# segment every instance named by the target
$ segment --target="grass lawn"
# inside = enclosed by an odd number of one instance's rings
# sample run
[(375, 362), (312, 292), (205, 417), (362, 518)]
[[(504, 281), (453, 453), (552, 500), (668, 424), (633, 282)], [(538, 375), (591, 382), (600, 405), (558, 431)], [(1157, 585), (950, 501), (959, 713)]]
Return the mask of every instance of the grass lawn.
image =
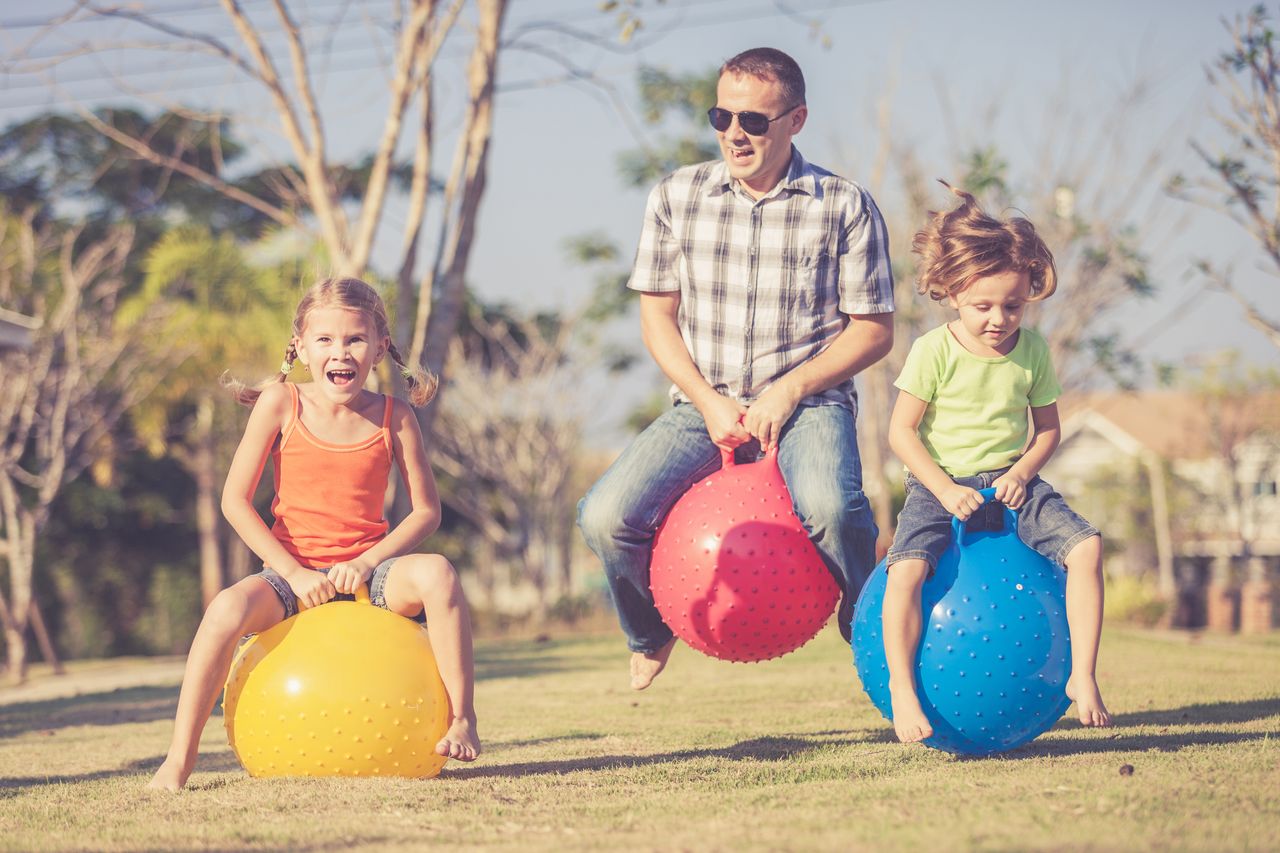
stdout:
[(358, 844), (372, 848), (728, 850), (967, 849), (1117, 849), (1280, 850), (1280, 637), (1242, 638), (1108, 630), (1102, 647), (1100, 681), (1119, 726), (1105, 731), (1082, 729), (1071, 715), (1029, 746), (993, 759), (961, 759), (925, 748), (899, 745), (859, 687), (848, 649), (830, 627), (809, 646), (779, 661), (752, 665), (718, 663), (680, 646), (655, 686), (639, 694), (626, 687), (626, 650), (618, 635), (480, 643), (478, 702), (486, 752), (474, 766), (450, 763), (436, 780), (254, 780), (241, 770), (226, 744), (220, 715), (205, 731), (203, 756), (186, 793), (153, 795), (142, 788), (167, 746), (177, 685), (154, 683), (60, 699), (0, 702), (0, 850), (326, 849)]

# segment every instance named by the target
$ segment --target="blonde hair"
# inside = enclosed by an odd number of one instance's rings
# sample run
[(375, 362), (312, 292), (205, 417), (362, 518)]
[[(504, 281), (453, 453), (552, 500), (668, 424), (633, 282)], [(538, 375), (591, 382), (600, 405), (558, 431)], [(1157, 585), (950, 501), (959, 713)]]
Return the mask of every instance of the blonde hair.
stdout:
[(1029, 301), (1043, 300), (1055, 292), (1057, 281), (1053, 255), (1030, 221), (1022, 216), (1001, 220), (986, 213), (971, 194), (953, 187), (945, 181), (938, 180), (960, 199), (960, 204), (946, 212), (929, 211), (930, 223), (914, 235), (911, 250), (921, 258), (917, 278), (917, 290), (937, 302), (955, 296), (967, 289), (975, 280), (1007, 272), (1028, 273), (1031, 291)]
[(373, 320), (378, 337), (388, 341), (388, 353), (396, 365), (407, 386), (409, 402), (416, 407), (425, 406), (435, 395), (439, 380), (420, 365), (408, 365), (390, 338), (389, 322), (383, 301), (375, 289), (361, 279), (349, 278), (325, 278), (314, 284), (302, 297), (297, 307), (292, 325), (293, 336), (286, 348), (283, 362), (278, 373), (253, 387), (232, 378), (223, 379), (225, 384), (241, 404), (252, 406), (265, 388), (272, 384), (285, 382), (298, 355), (295, 342), (303, 333), (308, 315), (314, 308), (341, 308), (365, 313)]

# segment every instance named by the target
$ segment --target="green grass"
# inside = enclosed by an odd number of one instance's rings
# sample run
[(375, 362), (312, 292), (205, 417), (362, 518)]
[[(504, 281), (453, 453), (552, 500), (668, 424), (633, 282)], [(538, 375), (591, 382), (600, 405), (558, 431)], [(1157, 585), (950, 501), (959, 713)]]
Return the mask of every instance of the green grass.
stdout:
[(13, 850), (122, 849), (330, 849), (356, 844), (384, 848), (725, 850), (965, 849), (1122, 849), (1275, 850), (1280, 844), (1280, 638), (1200, 637), (1111, 629), (1104, 638), (1099, 677), (1119, 727), (1105, 731), (1082, 729), (1070, 715), (1034, 743), (995, 759), (965, 759), (897, 743), (858, 685), (848, 650), (830, 628), (816, 642), (781, 661), (752, 665), (726, 664), (678, 647), (669, 669), (643, 694), (626, 688), (626, 650), (618, 636), (480, 644), (478, 701), (486, 754), (471, 767), (451, 763), (436, 780), (256, 780), (245, 775), (226, 746), (219, 715), (205, 731), (204, 752), (188, 791), (176, 796), (147, 793), (142, 787), (166, 748), (177, 688), (150, 685), (59, 700), (0, 705), (0, 848)]

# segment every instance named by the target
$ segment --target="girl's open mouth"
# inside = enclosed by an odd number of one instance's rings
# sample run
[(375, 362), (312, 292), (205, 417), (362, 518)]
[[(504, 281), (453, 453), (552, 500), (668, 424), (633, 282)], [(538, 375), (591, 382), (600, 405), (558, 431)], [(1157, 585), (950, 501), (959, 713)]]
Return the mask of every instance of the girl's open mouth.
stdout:
[(354, 370), (338, 369), (327, 371), (326, 375), (330, 382), (336, 386), (342, 387), (354, 381), (356, 377), (356, 373)]

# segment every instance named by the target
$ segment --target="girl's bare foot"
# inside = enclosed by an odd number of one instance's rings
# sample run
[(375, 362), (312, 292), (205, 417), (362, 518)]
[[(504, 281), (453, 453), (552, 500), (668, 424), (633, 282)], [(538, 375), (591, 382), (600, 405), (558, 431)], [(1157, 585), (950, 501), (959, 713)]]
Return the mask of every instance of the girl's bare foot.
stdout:
[(933, 735), (933, 730), (920, 704), (917, 694), (911, 685), (895, 688), (891, 684), (890, 689), (893, 721), (896, 735), (901, 742), (906, 743), (920, 742)]
[(631, 687), (636, 690), (642, 690), (648, 687), (665, 666), (674, 647), (676, 641), (674, 637), (668, 643), (656, 651), (651, 653), (633, 652), (630, 662)]
[(469, 717), (454, 717), (445, 736), (436, 744), (435, 753), (457, 760), (467, 762), (474, 761), (482, 751), (477, 732), (476, 720), (473, 714)]
[(1112, 723), (1111, 717), (1103, 702), (1096, 681), (1090, 677), (1073, 675), (1069, 680), (1065, 691), (1067, 696), (1076, 703), (1079, 719), (1082, 725), (1090, 727), (1109, 727)]
[(184, 787), (192, 769), (190, 766), (185, 766), (180, 762), (167, 757), (148, 784), (147, 788), (157, 790), (176, 792)]

